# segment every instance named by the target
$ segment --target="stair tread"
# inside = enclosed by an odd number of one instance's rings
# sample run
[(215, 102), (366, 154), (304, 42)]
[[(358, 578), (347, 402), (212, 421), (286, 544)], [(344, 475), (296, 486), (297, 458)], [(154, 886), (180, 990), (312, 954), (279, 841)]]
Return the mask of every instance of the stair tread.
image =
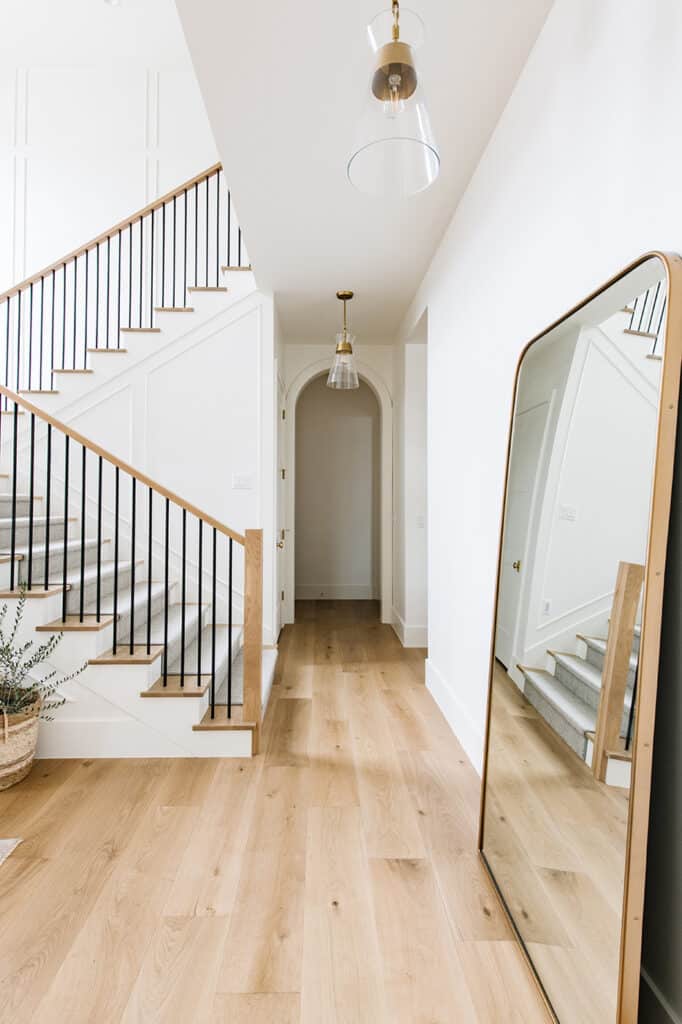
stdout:
[[(46, 546), (43, 542), (34, 542), (32, 547), (34, 560), (45, 554)], [(77, 537), (67, 541), (67, 551), (70, 553), (80, 549), (81, 545), (81, 538)], [(50, 540), (49, 549), (50, 553), (62, 552), (64, 547), (63, 540)], [(24, 555), (28, 553), (29, 547), (27, 543), (22, 542), (15, 545), (15, 554), (20, 554)], [(89, 550), (97, 545), (97, 538), (86, 538), (85, 543), (85, 548)], [(102, 545), (110, 543), (109, 539), (102, 539)]]
[[(119, 617), (129, 614), (132, 605), (129, 585), (119, 592), (117, 603), (117, 613)], [(140, 580), (135, 582), (134, 593), (134, 604), (136, 609), (145, 605), (148, 597), (148, 581)], [(110, 593), (101, 598), (101, 608), (102, 614), (113, 615), (114, 595)], [(153, 599), (163, 594), (165, 587), (163, 582), (152, 581), (151, 594)], [(85, 607), (85, 613), (92, 614), (96, 612), (96, 601), (90, 601)], [(173, 588), (169, 587), (169, 592)]]
[[(606, 653), (607, 641), (605, 638), (598, 637), (594, 637), (578, 634), (579, 638), (585, 642), (587, 646), (603, 655)], [(638, 662), (638, 656), (634, 651), (630, 657), (630, 667), (633, 671), (637, 668)]]
[[(27, 515), (25, 516), (17, 516), (14, 520), (16, 527), (20, 528), (29, 527), (31, 523), (35, 526), (45, 526), (48, 521), (52, 525), (61, 525), (67, 520), (62, 516), (50, 516), (50, 517), (35, 515), (32, 518)], [(0, 529), (6, 529), (11, 527), (13, 521), (11, 516), (0, 516)], [(69, 517), (67, 522), (76, 522), (77, 520), (73, 517)]]
[(530, 668), (519, 666), (524, 674), (554, 709), (582, 733), (595, 728), (597, 712), (573, 693), (551, 674), (547, 670)]
[(601, 691), (601, 671), (577, 655), (552, 650), (549, 652), (557, 663), (568, 669), (582, 681), (596, 691)]

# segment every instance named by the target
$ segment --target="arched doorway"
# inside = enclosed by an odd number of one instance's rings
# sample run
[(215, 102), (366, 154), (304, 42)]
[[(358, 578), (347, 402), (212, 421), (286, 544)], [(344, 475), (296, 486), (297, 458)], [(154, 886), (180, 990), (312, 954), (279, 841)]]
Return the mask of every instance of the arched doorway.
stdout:
[[(373, 395), (379, 409), (379, 440), (377, 461), (374, 472), (378, 494), (378, 550), (377, 583), (381, 621), (389, 624), (392, 620), (392, 446), (393, 434), (392, 403), (387, 387), (375, 370), (358, 361), (360, 379)], [(296, 434), (298, 403), (307, 385), (316, 379), (326, 377), (329, 367), (329, 360), (318, 360), (299, 373), (287, 389), (286, 404), (286, 418), (287, 484), (285, 500), (286, 542), (284, 554), (283, 623), (294, 622), (294, 605), (296, 589), (296, 480), (297, 476), (296, 453)], [(348, 396), (348, 392), (333, 396), (341, 399)]]
[(375, 394), (363, 380), (355, 391), (335, 391), (328, 388), (322, 374), (309, 382), (299, 396), (296, 425), (295, 530), (295, 598), (311, 600), (378, 600), (380, 592), (380, 410)]

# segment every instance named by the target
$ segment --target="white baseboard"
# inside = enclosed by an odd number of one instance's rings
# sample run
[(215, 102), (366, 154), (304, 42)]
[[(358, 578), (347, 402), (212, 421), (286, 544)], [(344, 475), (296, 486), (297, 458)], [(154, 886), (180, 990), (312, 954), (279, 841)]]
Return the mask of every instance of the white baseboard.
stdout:
[(460, 743), (476, 771), (481, 775), (483, 762), (484, 736), (483, 731), (477, 727), (442, 675), (429, 658), (426, 662), (426, 686), (441, 710), (454, 734)]
[(427, 626), (413, 625), (405, 623), (400, 615), (394, 607), (392, 610), (392, 626), (402, 645), (407, 648), (424, 648), (428, 646), (428, 630)]
[(297, 584), (295, 594), (296, 600), (376, 600), (379, 596), (373, 586), (367, 585), (301, 584)]
[(661, 1022), (665, 1020), (672, 1024), (682, 1024), (682, 1017), (674, 1009), (643, 967), (641, 969), (641, 977), (648, 989), (651, 997), (655, 1002), (658, 1008)]

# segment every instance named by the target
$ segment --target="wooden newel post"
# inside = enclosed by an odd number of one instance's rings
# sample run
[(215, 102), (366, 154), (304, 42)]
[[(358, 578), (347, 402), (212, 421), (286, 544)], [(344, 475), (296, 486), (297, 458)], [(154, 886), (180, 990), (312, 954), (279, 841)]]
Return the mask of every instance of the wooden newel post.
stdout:
[(644, 576), (644, 566), (636, 564), (620, 562), (618, 571), (604, 660), (598, 716), (595, 731), (594, 750), (592, 763), (593, 773), (598, 781), (605, 782), (608, 760), (608, 752), (618, 749), (633, 642), (636, 617)]
[(253, 732), (252, 754), (258, 753), (262, 702), (263, 593), (263, 533), (261, 529), (245, 531), (244, 631), (243, 652), (244, 675), (243, 680), (243, 721), (256, 723)]

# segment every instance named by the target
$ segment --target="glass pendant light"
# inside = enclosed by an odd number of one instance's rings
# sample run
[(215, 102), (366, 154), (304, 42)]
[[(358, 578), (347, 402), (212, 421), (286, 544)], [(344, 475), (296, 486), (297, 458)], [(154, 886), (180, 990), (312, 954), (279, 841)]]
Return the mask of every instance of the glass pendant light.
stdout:
[(346, 390), (359, 388), (359, 380), (354, 359), (352, 344), (355, 339), (348, 331), (347, 320), (347, 310), (346, 305), (353, 297), (353, 291), (337, 291), (337, 298), (343, 302), (343, 330), (336, 335), (337, 342), (334, 360), (327, 379), (327, 386), (333, 389)]
[(440, 157), (431, 129), (421, 81), (416, 68), (413, 48), (420, 42), (423, 26), (420, 19), (412, 12), (404, 11), (405, 20), (414, 41), (412, 46), (401, 40), (400, 10), (398, 0), (393, 0), (391, 10), (383, 12), (375, 18), (368, 28), (370, 43), (375, 59), (365, 111), (359, 124), (354, 149), (347, 166), (348, 178), (358, 190), (369, 194), (402, 197), (417, 193), (429, 187), (439, 175)]

